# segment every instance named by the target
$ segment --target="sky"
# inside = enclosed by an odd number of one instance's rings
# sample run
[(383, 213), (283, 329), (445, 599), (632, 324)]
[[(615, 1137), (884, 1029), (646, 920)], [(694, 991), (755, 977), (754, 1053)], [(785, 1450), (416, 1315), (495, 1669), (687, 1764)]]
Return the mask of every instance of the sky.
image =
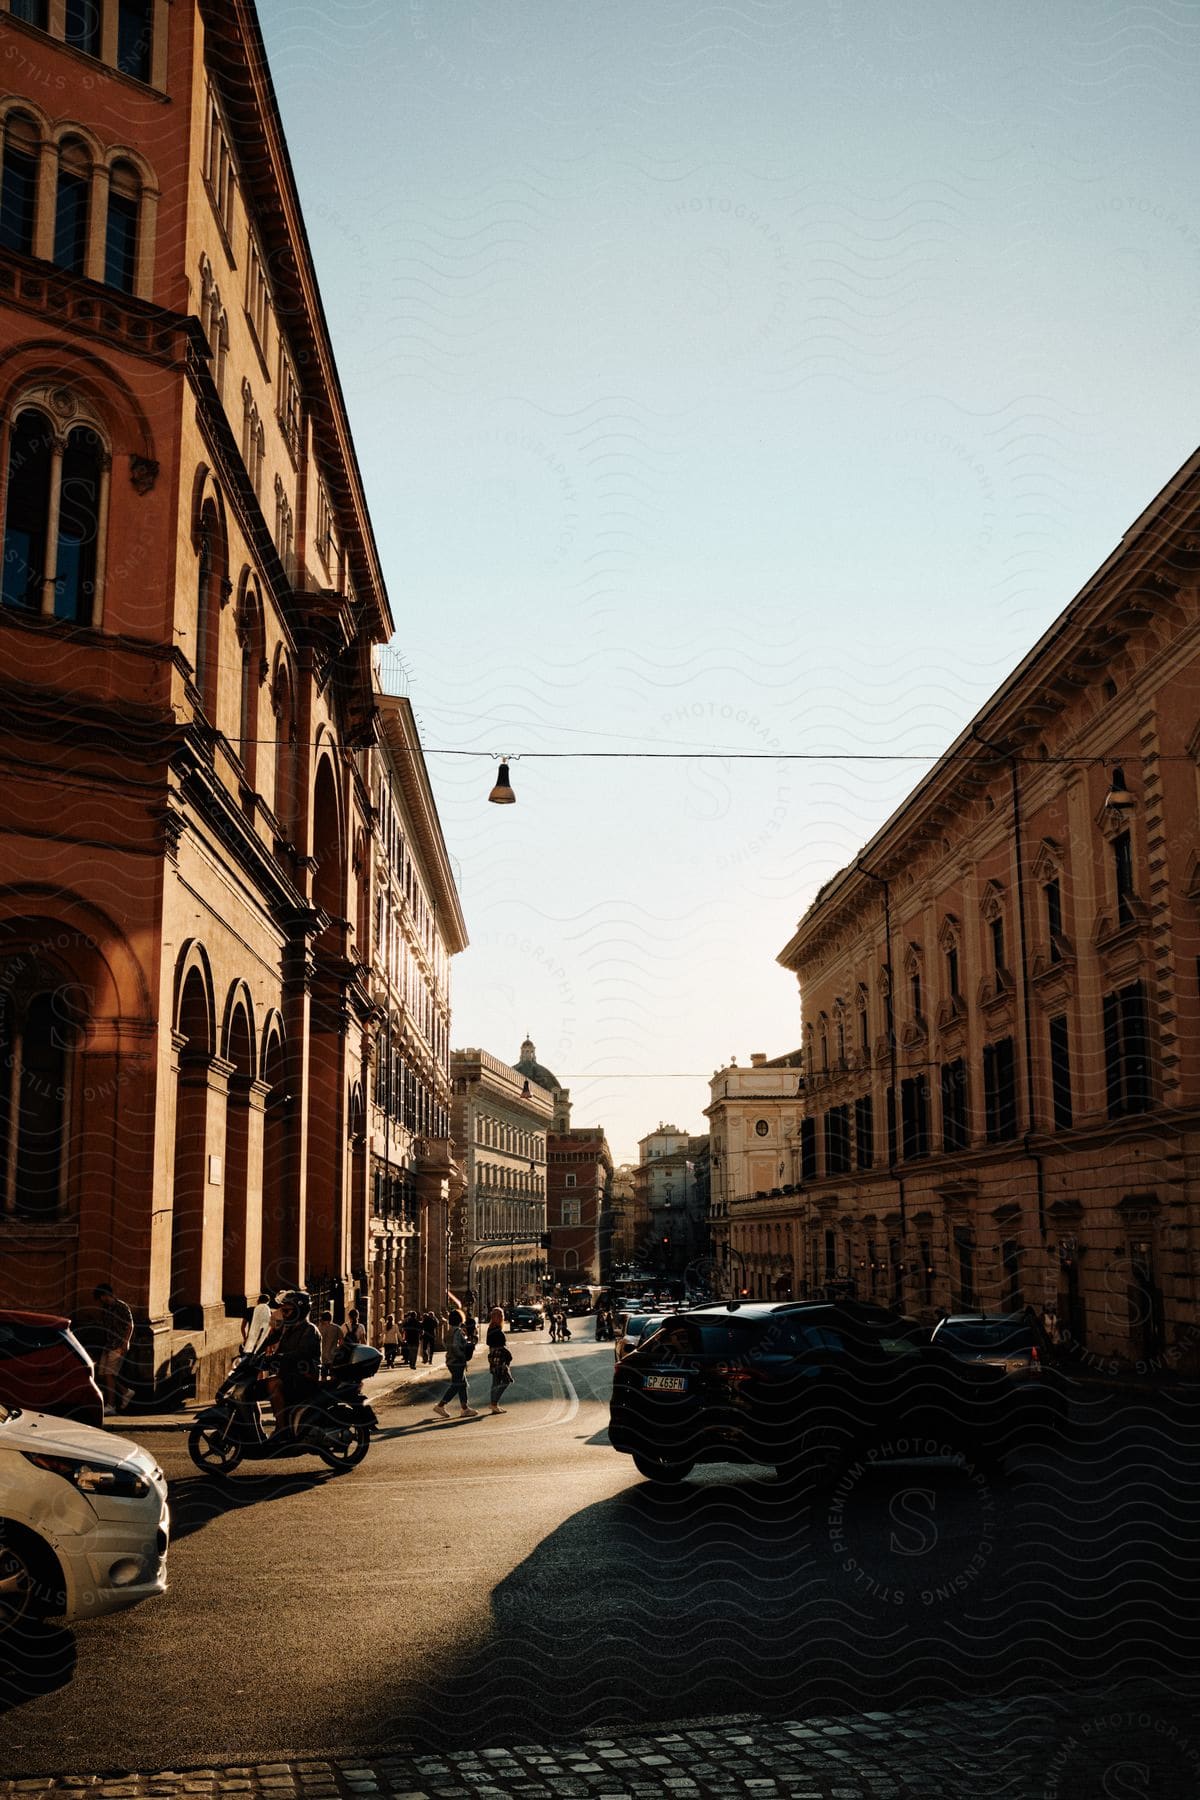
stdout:
[[(575, 1124), (603, 1124), (618, 1161), (663, 1120), (701, 1132), (714, 1069), (799, 1043), (799, 993), (775, 959), (819, 886), (851, 858), (1084, 582), (1196, 444), (1200, 351), (1200, 218), (1194, 99), (1200, 77), (1200, 8), (1184, 3), (873, 0), (260, 0), (261, 17), (398, 630), (388, 670), (414, 702), (472, 944), (455, 962), (453, 1041), (515, 1060), (525, 1034), (573, 1095)], [(509, 753), (516, 806), (486, 805), (499, 754)]]

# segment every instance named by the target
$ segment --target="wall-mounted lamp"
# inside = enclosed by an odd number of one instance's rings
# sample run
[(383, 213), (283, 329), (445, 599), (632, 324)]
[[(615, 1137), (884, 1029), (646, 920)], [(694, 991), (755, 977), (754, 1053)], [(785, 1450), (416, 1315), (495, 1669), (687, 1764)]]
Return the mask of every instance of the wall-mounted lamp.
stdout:
[(1116, 811), (1128, 811), (1136, 806), (1135, 796), (1127, 789), (1122, 767), (1113, 767), (1110, 788), (1104, 803), (1106, 808)]
[(517, 800), (511, 785), (508, 760), (500, 761), (496, 782), (488, 796), (489, 802), (497, 804), (513, 804)]

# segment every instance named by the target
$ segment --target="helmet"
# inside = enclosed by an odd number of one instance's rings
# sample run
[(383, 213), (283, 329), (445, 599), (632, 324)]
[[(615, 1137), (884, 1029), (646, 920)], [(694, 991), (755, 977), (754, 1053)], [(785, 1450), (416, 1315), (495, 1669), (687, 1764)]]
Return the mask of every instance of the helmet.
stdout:
[(279, 1307), (290, 1306), (300, 1317), (307, 1317), (311, 1307), (311, 1297), (306, 1291), (298, 1289), (280, 1291), (275, 1298), (275, 1305)]

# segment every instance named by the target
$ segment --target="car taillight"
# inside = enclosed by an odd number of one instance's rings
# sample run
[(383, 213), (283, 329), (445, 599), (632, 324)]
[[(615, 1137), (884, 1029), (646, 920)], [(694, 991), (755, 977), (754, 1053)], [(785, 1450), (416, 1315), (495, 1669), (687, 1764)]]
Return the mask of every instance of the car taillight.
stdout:
[(1031, 1365), (1031, 1372), (1041, 1373), (1041, 1361), (1039, 1348), (1036, 1345), (1031, 1347), (1030, 1353)]
[(726, 1381), (732, 1383), (739, 1383), (753, 1380), (753, 1372), (742, 1365), (716, 1365), (714, 1373)]

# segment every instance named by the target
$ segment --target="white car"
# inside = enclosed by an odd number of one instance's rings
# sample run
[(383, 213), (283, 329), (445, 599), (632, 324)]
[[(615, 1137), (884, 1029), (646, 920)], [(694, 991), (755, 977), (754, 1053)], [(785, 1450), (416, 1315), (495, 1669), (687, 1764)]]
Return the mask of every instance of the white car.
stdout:
[(34, 1617), (51, 1614), (77, 1620), (125, 1607), (165, 1591), (169, 1522), (166, 1480), (151, 1455), (134, 1442), (80, 1423), (0, 1405), (0, 1634)]

